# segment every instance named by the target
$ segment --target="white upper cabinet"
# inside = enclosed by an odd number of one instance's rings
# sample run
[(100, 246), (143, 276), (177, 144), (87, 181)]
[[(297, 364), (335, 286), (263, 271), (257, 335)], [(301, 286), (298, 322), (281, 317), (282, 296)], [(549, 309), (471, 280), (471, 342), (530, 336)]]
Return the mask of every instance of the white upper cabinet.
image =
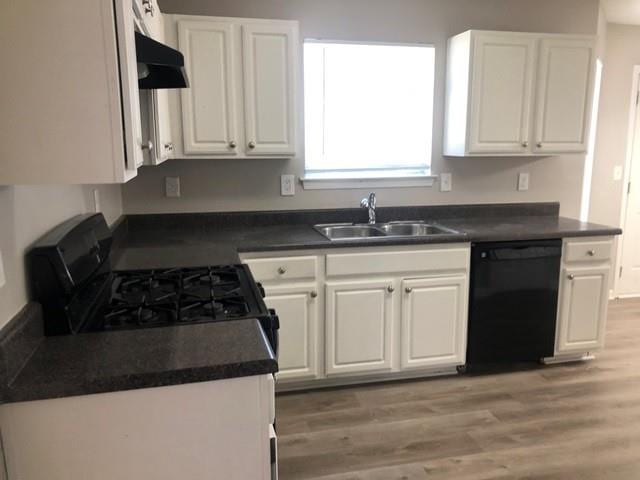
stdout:
[(236, 27), (228, 22), (180, 20), (178, 26), (179, 48), (185, 56), (185, 65), (191, 88), (181, 90), (182, 106), (183, 146), (185, 154), (218, 154), (233, 155), (237, 154), (235, 97), (236, 79), (233, 59), (238, 52), (234, 31)]
[(248, 155), (263, 155), (286, 154), (293, 155), (295, 151), (294, 97), (295, 69), (297, 62), (297, 29), (290, 25), (246, 25), (242, 26), (244, 77), (246, 151)]
[(529, 133), (531, 101), (535, 54), (535, 40), (527, 37), (514, 37), (510, 35), (485, 34), (477, 36), (474, 44), (473, 57), (479, 67), (472, 70), (472, 83), (477, 89), (477, 94), (470, 97), (470, 135), (468, 148), (470, 153), (489, 153), (520, 152), (526, 149)]
[(444, 154), (452, 156), (516, 156), (552, 154), (569, 152), (586, 153), (588, 131), (595, 65), (594, 37), (503, 32), (467, 31), (450, 39), (448, 49), (447, 84)]
[(142, 159), (142, 139), (134, 32), (139, 27), (131, 0), (108, 2), (101, 0), (67, 0), (63, 2), (43, 2), (39, 0), (21, 0), (2, 7), (0, 17), (0, 54), (4, 72), (0, 94), (1, 113), (0, 118), (0, 184), (65, 184), (122, 183), (134, 177)]
[(296, 75), (298, 68), (298, 22), (286, 21), (174, 15), (167, 17), (167, 42), (171, 43), (174, 35), (178, 47), (184, 54), (190, 88), (182, 91), (180, 103), (175, 102), (172, 111), (172, 126), (177, 144), (173, 157), (227, 158), (256, 156), (279, 157), (295, 155)]
[(552, 37), (541, 40), (540, 47), (535, 125), (535, 137), (534, 152), (539, 153), (570, 152), (585, 152), (587, 148), (588, 125), (590, 121), (595, 71), (595, 58), (594, 43), (592, 39), (576, 39), (560, 37)]

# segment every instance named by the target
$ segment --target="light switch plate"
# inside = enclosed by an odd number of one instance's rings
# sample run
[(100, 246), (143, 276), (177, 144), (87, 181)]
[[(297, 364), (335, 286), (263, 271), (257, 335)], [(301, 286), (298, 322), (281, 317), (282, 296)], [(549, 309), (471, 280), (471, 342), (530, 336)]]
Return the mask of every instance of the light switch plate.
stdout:
[(291, 196), (295, 195), (295, 176), (287, 174), (288, 175), (281, 175), (281, 196)]
[(4, 271), (3, 262), (2, 253), (0, 250), (0, 288), (2, 288), (6, 283), (6, 279)]
[(440, 191), (443, 192), (450, 192), (452, 189), (452, 174), (450, 173), (441, 173), (440, 176)]
[(178, 198), (181, 196), (180, 177), (165, 177), (165, 193), (166, 197), (171, 198)]
[(518, 191), (525, 191), (529, 190), (529, 173), (527, 172), (522, 172), (518, 174)]
[(623, 177), (623, 167), (618, 165), (614, 167), (613, 176), (613, 180), (616, 181), (621, 181)]

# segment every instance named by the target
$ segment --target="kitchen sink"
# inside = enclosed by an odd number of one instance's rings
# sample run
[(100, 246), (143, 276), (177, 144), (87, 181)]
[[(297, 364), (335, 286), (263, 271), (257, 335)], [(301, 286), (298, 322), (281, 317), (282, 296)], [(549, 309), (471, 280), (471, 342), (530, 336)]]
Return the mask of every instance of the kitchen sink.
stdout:
[(344, 240), (368, 238), (379, 237), (383, 237), (387, 235), (384, 232), (373, 226), (365, 225), (317, 225), (315, 228), (326, 237), (331, 240)]
[(440, 226), (419, 221), (408, 221), (406, 222), (392, 222), (377, 224), (344, 224), (316, 225), (314, 228), (328, 239), (333, 241), (375, 238), (424, 237), (451, 234), (457, 234), (457, 231)]
[(446, 234), (457, 233), (455, 231), (431, 224), (421, 223), (387, 223), (379, 226), (378, 228), (388, 236), (424, 236)]

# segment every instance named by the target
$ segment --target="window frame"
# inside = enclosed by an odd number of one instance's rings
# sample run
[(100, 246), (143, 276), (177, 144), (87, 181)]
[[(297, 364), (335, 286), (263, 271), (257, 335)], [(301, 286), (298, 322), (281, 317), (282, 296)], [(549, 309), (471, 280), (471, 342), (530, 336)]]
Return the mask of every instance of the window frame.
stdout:
[[(436, 107), (437, 59), (437, 49), (434, 43), (372, 41), (362, 40), (345, 40), (314, 38), (304, 38), (302, 43), (303, 49), (303, 70), (304, 68), (304, 46), (309, 43), (335, 44), (342, 45), (426, 47), (433, 49), (434, 60), (433, 71), (432, 111), (431, 128), (431, 149), (430, 162), (424, 174), (415, 174), (409, 173), (411, 169), (402, 168), (392, 169), (346, 170), (342, 173), (352, 172), (352, 175), (331, 175), (339, 172), (330, 170), (323, 171), (313, 170), (307, 170), (306, 153), (306, 139), (305, 142), (304, 175), (300, 180), (305, 190), (366, 188), (371, 187), (381, 188), (394, 187), (432, 187), (438, 177), (433, 174), (434, 143), (433, 145)], [(398, 173), (396, 175), (382, 175), (385, 171)], [(306, 123), (302, 126), (306, 135)], [(304, 87), (305, 80), (303, 72), (302, 81)], [(357, 175), (357, 172), (362, 172), (362, 175)], [(307, 101), (303, 97), (303, 104)], [(378, 171), (381, 175), (374, 175)], [(306, 122), (306, 113), (303, 117)]]

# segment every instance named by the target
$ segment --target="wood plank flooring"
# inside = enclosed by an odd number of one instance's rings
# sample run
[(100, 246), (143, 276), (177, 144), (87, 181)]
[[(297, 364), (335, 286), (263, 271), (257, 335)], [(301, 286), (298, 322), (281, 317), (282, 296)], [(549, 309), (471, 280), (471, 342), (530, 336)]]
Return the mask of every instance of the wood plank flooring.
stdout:
[(278, 422), (280, 479), (351, 480), (412, 480), (435, 479), (478, 480), (500, 479), (505, 480), (599, 480), (640, 479), (640, 300), (623, 300), (610, 303), (607, 333), (607, 348), (592, 362), (548, 366), (522, 372), (429, 379), (279, 395), (276, 401)]

